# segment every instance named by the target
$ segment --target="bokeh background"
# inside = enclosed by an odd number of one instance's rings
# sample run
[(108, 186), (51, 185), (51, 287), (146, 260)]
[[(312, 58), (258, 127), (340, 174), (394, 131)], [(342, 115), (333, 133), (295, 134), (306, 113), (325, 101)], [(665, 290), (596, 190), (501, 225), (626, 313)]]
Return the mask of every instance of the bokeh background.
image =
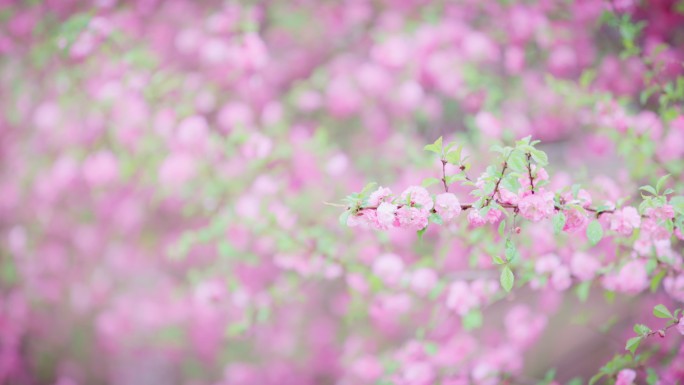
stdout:
[[(431, 269), (444, 284), (459, 277), (472, 281), (472, 296), (485, 293), (498, 276), (472, 268), (488, 268), (496, 229), (469, 229), (466, 222), (447, 231), (430, 228), (422, 240), (406, 230), (378, 232), (339, 225), (340, 199), (371, 181), (400, 190), (439, 173), (439, 164), (421, 149), (440, 136), (464, 144), (475, 176), (490, 164), (489, 147), (531, 135), (549, 155), (554, 187), (585, 183), (595, 196), (611, 200), (634, 195), (639, 185), (652, 182), (666, 170), (679, 184), (684, 166), (684, 122), (677, 106), (659, 110), (657, 92), (643, 94), (654, 84), (665, 84), (682, 74), (684, 11), (681, 1), (591, 0), (559, 1), (293, 0), (289, 1), (95, 0), (0, 1), (0, 384), (85, 384), (384, 384), (383, 373), (412, 369), (397, 385), (435, 384), (426, 373), (441, 365), (465, 375), (495, 367), (535, 383), (553, 366), (561, 380), (590, 375), (624, 345), (607, 327), (621, 338), (642, 309), (664, 300), (621, 296), (608, 309), (600, 298), (581, 305), (573, 293), (522, 291), (486, 312), (482, 327), (464, 328), (457, 316), (437, 313), (440, 291), (429, 297), (387, 287), (373, 275), (374, 260), (396, 255), (409, 267)], [(417, 334), (436, 317), (446, 321), (431, 337), (444, 342), (442, 363), (410, 366)], [(546, 223), (523, 229), (525, 254), (538, 255), (573, 246), (572, 238), (555, 239)], [(467, 202), (467, 189), (455, 190)], [(663, 344), (681, 344), (672, 337)]]

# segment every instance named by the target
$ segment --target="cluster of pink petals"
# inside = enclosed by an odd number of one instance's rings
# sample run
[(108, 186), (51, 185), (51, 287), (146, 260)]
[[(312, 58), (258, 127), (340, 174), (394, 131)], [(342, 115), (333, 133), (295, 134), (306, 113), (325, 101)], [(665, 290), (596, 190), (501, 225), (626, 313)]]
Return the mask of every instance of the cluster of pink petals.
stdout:
[(535, 193), (528, 193), (521, 198), (518, 204), (521, 216), (533, 222), (537, 222), (550, 217), (554, 214), (554, 195), (552, 192), (541, 189)]

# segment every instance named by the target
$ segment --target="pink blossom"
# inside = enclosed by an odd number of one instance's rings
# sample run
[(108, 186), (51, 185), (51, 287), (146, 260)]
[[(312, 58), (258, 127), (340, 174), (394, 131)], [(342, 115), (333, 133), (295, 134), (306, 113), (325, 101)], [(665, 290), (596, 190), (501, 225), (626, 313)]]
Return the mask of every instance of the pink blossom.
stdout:
[(573, 255), (571, 262), (571, 270), (573, 274), (581, 280), (584, 281), (592, 279), (601, 266), (600, 262), (594, 257), (582, 252), (578, 252)]
[(398, 284), (403, 275), (404, 267), (404, 262), (397, 255), (391, 254), (383, 254), (376, 259), (373, 264), (373, 273), (378, 277), (386, 284), (392, 286)]
[(422, 296), (428, 294), (436, 284), (438, 279), (437, 275), (432, 269), (426, 268), (420, 268), (411, 273), (411, 282), (410, 280), (411, 287), (417, 294)]
[(677, 326), (677, 330), (681, 333), (680, 334), (684, 335), (684, 321), (682, 321), (681, 318)]
[(648, 217), (655, 219), (665, 220), (674, 218), (675, 214), (673, 206), (668, 204), (659, 207), (647, 209), (645, 213)]
[(553, 215), (554, 211), (554, 196), (552, 192), (540, 190), (537, 194), (529, 194), (521, 199), (518, 205), (521, 215), (525, 218), (534, 222), (537, 222)]
[(368, 206), (378, 207), (381, 202), (390, 202), (392, 193), (390, 189), (385, 187), (379, 187), (377, 190), (370, 194), (368, 201)]
[(448, 291), (446, 302), (447, 308), (451, 309), (460, 315), (464, 315), (479, 305), (479, 301), (476, 296), (473, 295), (467, 283), (462, 281), (457, 281), (452, 283)]
[(403, 206), (397, 210), (396, 214), (398, 221), (400, 227), (410, 229), (416, 231), (423, 230), (428, 224), (429, 211), (421, 209), (415, 207)]
[(634, 207), (628, 206), (616, 211), (616, 212), (611, 215), (610, 220), (610, 229), (622, 235), (628, 236), (632, 233), (633, 229), (638, 228), (640, 225), (641, 219), (639, 213)]
[(646, 269), (645, 262), (641, 260), (632, 260), (626, 264), (616, 273), (612, 273), (605, 276), (603, 280), (603, 284), (605, 289), (633, 294), (639, 293), (648, 287), (649, 283)]
[(633, 385), (636, 378), (636, 372), (632, 369), (622, 369), (618, 374), (617, 379), (615, 383), (615, 385)]
[(551, 276), (550, 282), (554, 289), (558, 291), (562, 291), (566, 290), (571, 286), (572, 282), (570, 274), (570, 270), (564, 266), (560, 266), (554, 270)]
[(412, 206), (416, 206), (424, 210), (431, 210), (434, 205), (432, 198), (429, 193), (426, 189), (420, 186), (412, 186), (403, 191), (400, 197), (401, 202), (410, 202)]
[(110, 151), (102, 150), (88, 157), (85, 161), (82, 169), (83, 175), (86, 181), (93, 186), (101, 186), (112, 183), (119, 178), (119, 167), (117, 159), (115, 157)]
[(382, 202), (377, 209), (377, 220), (379, 224), (382, 229), (386, 229), (395, 223), (396, 218), (397, 206), (391, 203), (387, 202)]
[(458, 199), (454, 194), (450, 193), (443, 193), (436, 196), (435, 201), (435, 210), (441, 217), (445, 221), (450, 221), (455, 218), (460, 214), (461, 210), (460, 203)]
[(566, 219), (563, 230), (572, 233), (581, 230), (585, 227), (588, 222), (588, 218), (584, 213), (574, 209), (570, 209), (563, 211), (565, 215)]

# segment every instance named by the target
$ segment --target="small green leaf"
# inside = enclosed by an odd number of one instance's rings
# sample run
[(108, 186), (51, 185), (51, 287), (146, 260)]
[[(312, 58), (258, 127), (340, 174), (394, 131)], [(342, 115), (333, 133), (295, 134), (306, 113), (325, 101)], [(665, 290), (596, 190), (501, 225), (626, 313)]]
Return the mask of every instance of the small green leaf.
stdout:
[(514, 286), (514, 282), (515, 278), (513, 273), (509, 266), (505, 266), (502, 271), (500, 277), (500, 282), (502, 287), (506, 292), (510, 292)]
[(565, 214), (561, 211), (559, 211), (552, 219), (554, 234), (559, 234), (562, 230), (566, 222), (566, 218)]
[(462, 319), (463, 328), (467, 331), (479, 328), (482, 324), (483, 319), (481, 311), (477, 309), (474, 309), (465, 314)]
[(440, 179), (432, 177), (427, 177), (429, 178), (425, 178), (422, 182), (422, 186), (424, 187), (428, 187), (432, 185), (440, 183), (441, 181)]
[(666, 274), (666, 270), (662, 270), (652, 277), (650, 285), (650, 289), (652, 293), (655, 293), (658, 289), (660, 285), (661, 281), (662, 281)]
[(548, 157), (546, 153), (542, 151), (537, 149), (534, 149), (530, 152), (533, 159), (538, 165), (542, 167), (548, 165)]
[(626, 344), (625, 349), (629, 351), (633, 354), (635, 354), (636, 349), (638, 348), (643, 338), (644, 337), (639, 336), (638, 337), (634, 337), (629, 339)]
[(633, 329), (635, 333), (639, 335), (639, 336), (643, 336), (651, 332), (651, 330), (648, 326), (641, 324), (636, 324)]
[(504, 235), (506, 225), (506, 221), (504, 219), (500, 224), (498, 228), (498, 232), (501, 237), (505, 236)]
[(422, 229), (417, 231), (417, 234), (419, 239), (422, 240), (423, 236), (426, 231), (428, 226), (427, 226)]
[(429, 217), (429, 220), (432, 222), (440, 225), (443, 224), (443, 221), (440, 215), (436, 213), (432, 213)]
[(347, 226), (347, 222), (349, 217), (351, 213), (349, 210), (345, 210), (339, 217), (339, 221), (340, 225), (345, 226)]
[(578, 298), (581, 302), (586, 302), (587, 299), (589, 295), (591, 286), (591, 281), (584, 281), (576, 286), (575, 291), (576, 294)]
[(603, 230), (601, 224), (597, 220), (593, 220), (588, 226), (586, 230), (586, 235), (589, 241), (592, 246), (596, 245), (603, 237)]
[(646, 381), (648, 385), (656, 385), (659, 381), (658, 375), (657, 375), (656, 371), (652, 368), (647, 368), (647, 376)]
[(670, 176), (670, 174), (666, 174), (659, 179), (656, 184), (656, 192), (659, 193), (667, 180)]
[(442, 137), (440, 136), (434, 143), (424, 146), (424, 150), (427, 151), (432, 152), (436, 154), (441, 155), (442, 151), (442, 146), (443, 142), (442, 141)]
[(669, 202), (669, 204), (673, 206), (674, 211), (682, 215), (684, 215), (684, 196), (675, 196), (677, 197), (672, 197)]
[(593, 385), (599, 381), (602, 377), (606, 375), (606, 373), (598, 373), (591, 378), (589, 382), (589, 385)]
[(670, 319), (674, 318), (672, 314), (669, 310), (668, 308), (661, 304), (658, 305), (653, 308), (653, 315), (659, 318)]
[(492, 258), (494, 263), (498, 265), (502, 265), (506, 263), (501, 257), (497, 255), (493, 255)]
[(512, 238), (507, 238), (505, 244), (505, 255), (507, 262), (511, 262), (518, 258), (520, 254), (519, 253), (514, 243), (511, 239)]
[(507, 163), (510, 168), (515, 171), (521, 172), (525, 171), (527, 166), (526, 155), (521, 151), (517, 149), (510, 153)]
[(651, 186), (646, 185), (640, 187), (639, 190), (645, 191), (653, 195), (657, 195), (657, 193), (656, 189)]

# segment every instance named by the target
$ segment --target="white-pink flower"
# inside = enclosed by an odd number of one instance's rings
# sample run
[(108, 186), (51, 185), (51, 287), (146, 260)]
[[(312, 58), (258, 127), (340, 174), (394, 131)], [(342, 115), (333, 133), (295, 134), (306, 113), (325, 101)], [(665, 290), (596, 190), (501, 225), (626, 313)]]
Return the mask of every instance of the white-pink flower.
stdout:
[(377, 210), (377, 220), (379, 225), (384, 229), (388, 228), (394, 224), (396, 218), (397, 206), (391, 203), (387, 202), (383, 202), (378, 206)]
[(616, 211), (616, 212), (611, 215), (610, 220), (610, 229), (622, 235), (628, 236), (632, 233), (633, 229), (640, 227), (641, 220), (640, 216), (637, 210), (634, 207), (628, 206)]
[(401, 202), (407, 202), (410, 200), (411, 205), (419, 206), (421, 208), (428, 211), (432, 209), (434, 205), (432, 198), (428, 191), (424, 188), (420, 186), (412, 186), (403, 191), (400, 198)]
[(404, 206), (399, 208), (396, 213), (398, 221), (400, 227), (418, 231), (424, 228), (428, 225), (428, 221), (429, 211), (421, 209), (414, 207)]
[(601, 268), (600, 262), (595, 258), (585, 253), (579, 252), (574, 254), (572, 258), (570, 267), (573, 274), (581, 280), (585, 281), (593, 278), (596, 274), (597, 270)]
[(392, 193), (390, 189), (385, 187), (380, 187), (370, 195), (368, 199), (368, 205), (376, 207), (380, 205), (380, 203), (387, 201), (391, 201), (391, 195)]
[(537, 194), (529, 194), (521, 199), (518, 205), (521, 215), (525, 218), (531, 221), (536, 222), (549, 217), (553, 215), (554, 211), (554, 197), (552, 192), (540, 190)]
[(436, 196), (435, 201), (435, 210), (441, 217), (445, 221), (449, 221), (457, 217), (461, 212), (461, 208), (460, 203), (458, 199), (454, 194), (450, 193), (443, 193)]

